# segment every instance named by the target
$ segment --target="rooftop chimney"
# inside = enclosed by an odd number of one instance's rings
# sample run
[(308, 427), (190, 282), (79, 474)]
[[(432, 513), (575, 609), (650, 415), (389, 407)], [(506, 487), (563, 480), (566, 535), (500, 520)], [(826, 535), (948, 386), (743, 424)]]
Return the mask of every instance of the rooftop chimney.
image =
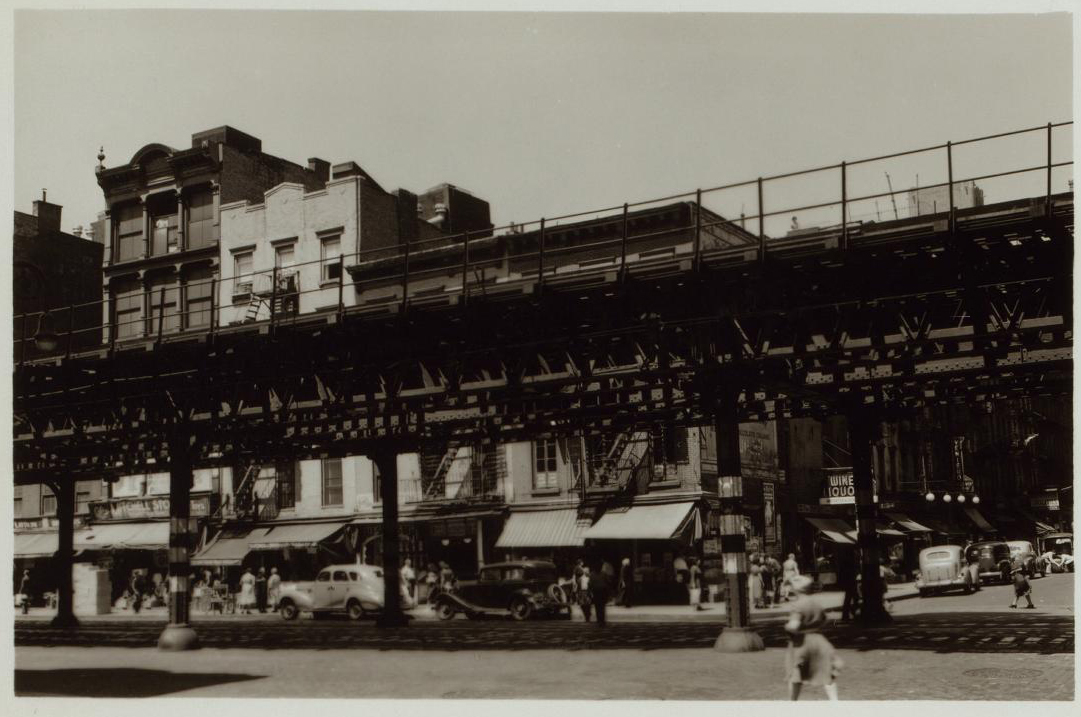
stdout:
[(38, 229), (39, 233), (49, 231), (60, 231), (62, 206), (46, 202), (46, 190), (42, 189), (42, 199), (34, 201), (33, 206), (33, 213), (38, 219)]
[(325, 183), (330, 179), (330, 163), (324, 160), (317, 158), (310, 158), (307, 160), (309, 171), (313, 172), (319, 180)]

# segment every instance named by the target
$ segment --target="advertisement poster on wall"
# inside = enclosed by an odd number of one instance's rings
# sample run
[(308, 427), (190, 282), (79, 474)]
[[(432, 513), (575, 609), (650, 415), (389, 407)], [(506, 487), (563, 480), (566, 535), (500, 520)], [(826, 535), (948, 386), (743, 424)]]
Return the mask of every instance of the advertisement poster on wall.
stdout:
[(777, 425), (775, 421), (741, 423), (739, 427), (740, 455), (742, 474), (746, 477), (756, 478), (764, 480), (779, 480), (782, 476), (778, 455)]
[(764, 528), (764, 541), (766, 545), (766, 550), (772, 552), (776, 549), (777, 537), (777, 525), (775, 505), (775, 487), (773, 482), (769, 481), (762, 482), (763, 498)]

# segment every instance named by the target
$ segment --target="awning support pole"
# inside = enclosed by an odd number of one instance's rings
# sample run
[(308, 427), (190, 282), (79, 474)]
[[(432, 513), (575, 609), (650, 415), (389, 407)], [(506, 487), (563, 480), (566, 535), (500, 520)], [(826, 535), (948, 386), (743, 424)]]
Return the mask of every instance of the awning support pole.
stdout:
[(863, 597), (858, 621), (865, 625), (878, 625), (890, 623), (892, 619), (885, 608), (884, 597), (885, 586), (880, 574), (878, 537), (877, 530), (877, 507), (874, 501), (871, 444), (880, 437), (881, 431), (880, 417), (873, 407), (860, 403), (853, 403), (846, 414), (850, 440), (855, 492), (859, 551), (861, 556), (862, 591)]
[(57, 498), (58, 535), (58, 547), (56, 555), (58, 566), (57, 605), (59, 610), (51, 623), (53, 627), (69, 628), (74, 629), (80, 624), (74, 614), (73, 605), (73, 561), (74, 551), (73, 546), (75, 499), (75, 483), (71, 478), (58, 480), (50, 484)]
[(190, 492), (193, 479), (191, 456), (191, 436), (188, 431), (178, 429), (170, 436), (169, 447), (170, 499), (169, 503), (170, 523), (168, 556), (169, 564), (169, 622), (158, 639), (158, 649), (165, 651), (180, 651), (200, 648), (198, 637), (190, 623), (189, 589), (191, 536), (190, 529)]
[(397, 467), (398, 447), (395, 442), (387, 441), (383, 445), (379, 446), (372, 457), (379, 475), (381, 490), (383, 523), (382, 527), (384, 590), (384, 608), (375, 625), (382, 628), (407, 626), (408, 622), (402, 611), (400, 596), (400, 539), (398, 501), (398, 474)]
[(750, 626), (750, 605), (748, 587), (748, 565), (743, 527), (744, 523), (742, 498), (743, 494), (739, 444), (739, 398), (740, 388), (735, 375), (726, 372), (717, 377), (715, 419), (718, 468), (718, 489), (724, 513), (720, 519), (721, 546), (727, 585), (726, 605), (727, 625), (715, 642), (715, 649), (724, 652), (747, 652), (764, 650), (763, 640)]

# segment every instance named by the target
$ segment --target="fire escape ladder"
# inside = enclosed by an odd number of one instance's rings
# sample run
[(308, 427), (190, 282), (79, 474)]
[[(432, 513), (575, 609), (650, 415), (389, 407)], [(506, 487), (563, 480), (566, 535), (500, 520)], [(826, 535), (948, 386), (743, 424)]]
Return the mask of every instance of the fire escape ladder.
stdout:
[[(430, 455), (423, 458), (422, 472), (429, 477), (424, 492), (424, 500), (436, 500), (442, 498), (446, 495), (446, 481), (447, 473), (453, 463), (458, 450), (458, 446), (450, 445), (445, 451), (436, 465)], [(434, 463), (435, 469), (430, 468)]]
[(252, 511), (255, 506), (255, 479), (259, 472), (258, 464), (252, 463), (247, 466), (243, 477), (240, 482), (234, 490), (234, 507), (236, 514), (240, 517), (247, 517)]

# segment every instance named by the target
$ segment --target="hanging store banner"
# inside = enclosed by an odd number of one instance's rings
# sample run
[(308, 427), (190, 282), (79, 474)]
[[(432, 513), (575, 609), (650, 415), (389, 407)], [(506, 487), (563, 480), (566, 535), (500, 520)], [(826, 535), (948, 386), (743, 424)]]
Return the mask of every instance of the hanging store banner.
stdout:
[[(851, 468), (823, 469), (824, 474), (822, 493), (818, 502), (822, 505), (834, 505), (855, 504), (855, 491), (854, 476)], [(877, 486), (877, 479), (872, 478), (873, 494), (874, 502), (878, 503)]]
[(762, 498), (764, 518), (764, 540), (768, 550), (772, 550), (777, 541), (775, 498), (775, 487), (773, 482), (765, 481), (762, 484), (763, 500)]
[[(136, 520), (140, 519), (169, 517), (169, 497), (145, 497), (139, 498), (97, 502), (90, 503), (90, 510), (94, 521)], [(191, 498), (190, 516), (194, 518), (208, 516), (210, 512), (210, 496), (206, 495)]]

